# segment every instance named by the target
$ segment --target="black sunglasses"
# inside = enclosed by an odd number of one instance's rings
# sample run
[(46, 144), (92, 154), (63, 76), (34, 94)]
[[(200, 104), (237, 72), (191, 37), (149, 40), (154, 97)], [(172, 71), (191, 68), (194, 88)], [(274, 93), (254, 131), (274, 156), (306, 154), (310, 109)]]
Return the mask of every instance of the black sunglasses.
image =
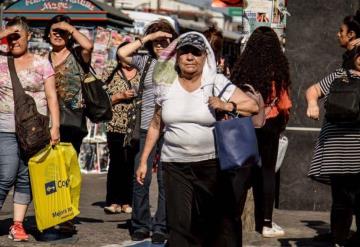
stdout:
[(186, 45), (186, 46), (180, 48), (178, 52), (181, 55), (190, 53), (195, 56), (198, 57), (202, 56), (205, 53), (199, 49), (195, 47), (190, 45)]

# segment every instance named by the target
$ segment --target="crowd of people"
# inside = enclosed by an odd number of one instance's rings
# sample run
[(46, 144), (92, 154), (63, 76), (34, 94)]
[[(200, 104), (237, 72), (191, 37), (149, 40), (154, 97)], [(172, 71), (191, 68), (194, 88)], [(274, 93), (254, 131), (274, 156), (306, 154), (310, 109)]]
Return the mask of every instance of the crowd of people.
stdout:
[[(193, 32), (178, 34), (169, 22), (161, 18), (148, 25), (144, 35), (130, 42), (125, 40), (117, 49), (115, 65), (104, 70), (102, 77), (111, 99), (113, 115), (106, 128), (110, 159), (108, 172), (105, 213), (111, 214), (124, 213), (131, 214), (131, 239), (139, 242), (151, 236), (152, 243), (174, 247), (199, 246), (242, 246), (242, 226), (241, 217), (249, 188), (253, 187), (255, 207), (255, 229), (264, 237), (282, 237), (286, 231), (274, 222), (272, 217), (275, 197), (276, 165), (280, 135), (285, 129), (291, 110), (289, 65), (276, 33), (269, 27), (258, 27), (251, 35), (244, 50), (232, 67), (222, 57), (222, 33), (213, 27), (203, 33)], [(50, 20), (45, 30), (44, 40), (52, 46), (51, 52), (45, 57), (31, 54), (27, 48), (30, 35), (29, 27), (24, 17), (16, 17), (7, 23), (5, 29), (0, 31), (0, 38), (7, 38), (9, 51), (0, 54), (0, 196), (0, 209), (10, 189), (14, 187), (14, 217), (8, 236), (16, 241), (28, 241), (28, 236), (22, 223), (31, 200), (31, 193), (27, 163), (17, 141), (14, 119), (14, 102), (8, 57), (14, 57), (16, 72), (26, 92), (34, 98), (39, 112), (51, 116), (51, 145), (61, 142), (70, 142), (78, 154), (83, 139), (87, 133), (81, 86), (83, 75), (90, 70), (93, 45), (90, 40), (73, 26), (69, 17), (59, 14)], [(310, 167), (309, 176), (318, 181), (331, 184), (333, 202), (331, 216), (331, 231), (335, 245), (346, 245), (353, 213), (360, 228), (360, 187), (358, 182), (360, 170), (358, 150), (359, 128), (353, 125), (340, 125), (325, 119)], [(214, 125), (221, 115), (231, 113), (241, 116), (253, 116), (262, 111), (265, 115), (265, 124), (255, 129), (260, 159), (256, 162), (248, 162), (239, 168), (225, 171), (220, 170), (214, 135)], [(360, 80), (360, 51), (358, 38), (360, 34), (360, 11), (354, 16), (346, 16), (337, 36), (341, 44), (346, 50), (343, 67), (309, 88), (306, 93), (308, 118), (319, 119), (318, 99), (330, 95), (332, 83), (340, 78)], [(153, 217), (150, 212), (149, 193), (153, 169), (157, 170), (158, 196), (157, 211)], [(72, 220), (54, 227), (57, 231), (75, 234), (76, 228)], [(264, 105), (260, 105), (248, 92), (249, 84), (263, 97)], [(67, 118), (69, 110), (75, 118)]]

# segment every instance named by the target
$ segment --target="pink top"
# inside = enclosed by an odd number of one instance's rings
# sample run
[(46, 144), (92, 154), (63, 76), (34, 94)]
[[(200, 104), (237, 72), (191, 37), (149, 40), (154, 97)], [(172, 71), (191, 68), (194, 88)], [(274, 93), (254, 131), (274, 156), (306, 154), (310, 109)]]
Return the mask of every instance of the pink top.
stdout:
[[(18, 72), (19, 79), (26, 93), (33, 97), (36, 103), (38, 111), (42, 114), (47, 115), (47, 102), (44, 88), (45, 80), (54, 75), (54, 71), (48, 59), (39, 55), (35, 55), (31, 66), (27, 69), (22, 70)], [(8, 70), (7, 57), (0, 53), (0, 132), (15, 132), (14, 105), (12, 86), (9, 69)]]

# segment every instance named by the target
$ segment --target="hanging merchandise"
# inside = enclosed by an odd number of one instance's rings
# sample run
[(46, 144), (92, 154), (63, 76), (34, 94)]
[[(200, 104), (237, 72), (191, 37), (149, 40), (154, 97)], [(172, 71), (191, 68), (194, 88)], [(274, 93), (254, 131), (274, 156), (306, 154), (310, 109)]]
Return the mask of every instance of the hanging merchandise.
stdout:
[(61, 143), (54, 146), (49, 145), (29, 160), (29, 169), (31, 185), (34, 203), (36, 221), (38, 229), (41, 231), (72, 219), (79, 214), (79, 208), (81, 181), (81, 177), (79, 165), (77, 159), (77, 155), (71, 143)]

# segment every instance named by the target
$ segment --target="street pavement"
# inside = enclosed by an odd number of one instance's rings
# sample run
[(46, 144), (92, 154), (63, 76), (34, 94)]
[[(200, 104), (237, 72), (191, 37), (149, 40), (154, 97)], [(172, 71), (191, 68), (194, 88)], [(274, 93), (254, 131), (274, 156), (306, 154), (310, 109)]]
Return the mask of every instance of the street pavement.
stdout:
[[(43, 242), (39, 241), (39, 235), (36, 229), (33, 207), (31, 206), (28, 212), (25, 222), (25, 227), (31, 235), (29, 242), (23, 243), (15, 243), (7, 238), (8, 230), (11, 223), (12, 211), (11, 200), (12, 202), (12, 194), (9, 194), (8, 198), (0, 214), (0, 246), (22, 246), (26, 247), (35, 246), (70, 246), (103, 247), (160, 247), (163, 245), (151, 245), (150, 239), (142, 242), (132, 242), (129, 235), (128, 226), (130, 215), (126, 214), (109, 215), (105, 214), (103, 210), (106, 191), (106, 174), (83, 174), (83, 181), (80, 208), (81, 213), (77, 218), (77, 225), (78, 233), (72, 237), (50, 242)], [(248, 232), (244, 233), (244, 246), (305, 246), (318, 246), (320, 247), (331, 246), (330, 240), (328, 235), (329, 227), (329, 212), (323, 212), (295, 211), (283, 210), (275, 210), (274, 215), (274, 221), (285, 229), (286, 235), (281, 238), (263, 239), (261, 235), (255, 232)], [(156, 208), (156, 183), (153, 183), (151, 190), (151, 211), (154, 212)], [(153, 182), (157, 181), (154, 177)]]

